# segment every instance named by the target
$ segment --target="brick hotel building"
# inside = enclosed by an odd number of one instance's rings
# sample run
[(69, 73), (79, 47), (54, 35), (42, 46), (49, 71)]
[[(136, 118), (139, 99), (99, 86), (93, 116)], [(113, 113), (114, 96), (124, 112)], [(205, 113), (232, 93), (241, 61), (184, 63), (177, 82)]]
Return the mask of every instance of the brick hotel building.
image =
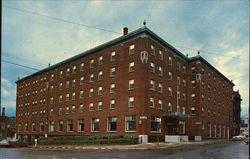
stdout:
[(240, 111), (240, 95), (234, 98), (233, 83), (199, 55), (190, 58), (184, 55), (145, 26), (129, 33), (126, 27), (122, 36), (61, 62), (32, 74), (17, 81), (16, 118), (16, 131), (18, 138), (24, 141), (30, 141), (40, 136), (73, 135), (129, 134), (134, 135), (141, 135), (146, 140), (153, 141), (155, 136), (187, 136), (191, 139), (212, 138), (228, 138), (236, 133), (237, 126), (232, 126), (231, 121), (238, 119), (239, 113), (232, 113), (235, 109)]

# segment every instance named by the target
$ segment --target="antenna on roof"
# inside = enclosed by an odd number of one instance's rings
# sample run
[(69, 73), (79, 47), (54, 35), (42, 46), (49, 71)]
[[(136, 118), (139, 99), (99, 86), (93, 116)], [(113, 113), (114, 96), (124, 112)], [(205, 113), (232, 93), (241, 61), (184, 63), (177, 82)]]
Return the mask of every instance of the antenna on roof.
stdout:
[(146, 20), (144, 20), (143, 25), (146, 26)]

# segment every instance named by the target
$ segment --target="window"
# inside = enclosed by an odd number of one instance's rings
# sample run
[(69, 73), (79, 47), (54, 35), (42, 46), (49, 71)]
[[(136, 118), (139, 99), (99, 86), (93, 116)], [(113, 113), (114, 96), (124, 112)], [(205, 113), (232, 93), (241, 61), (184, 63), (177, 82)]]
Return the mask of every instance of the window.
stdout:
[(33, 122), (32, 125), (32, 132), (35, 132), (36, 130), (36, 123)]
[(161, 131), (160, 127), (161, 123), (161, 118), (156, 116), (151, 116), (151, 131), (154, 132), (160, 132)]
[(185, 134), (185, 121), (179, 121), (179, 125), (177, 131), (178, 129), (178, 134)]
[(90, 62), (90, 68), (94, 68), (94, 59), (91, 59)]
[(99, 125), (100, 119), (98, 118), (92, 118), (92, 122), (91, 129), (92, 132), (95, 132), (99, 131)]
[(76, 81), (74, 78), (72, 81), (72, 87), (75, 87)]
[(78, 122), (78, 132), (83, 132), (84, 130), (84, 119), (79, 119)]
[(170, 55), (168, 59), (168, 64), (171, 65), (172, 65), (172, 57)]
[(108, 131), (117, 131), (117, 117), (108, 117)]
[(69, 101), (69, 94), (66, 94), (66, 101)]
[(40, 122), (40, 132), (43, 132), (44, 130), (44, 122)]
[(111, 100), (110, 101), (110, 109), (114, 109), (115, 107), (115, 100), (113, 99)]
[(84, 69), (84, 63), (81, 63), (80, 67), (80, 71), (83, 71)]
[(89, 97), (93, 97), (94, 91), (92, 87), (90, 90), (89, 88)]
[(129, 98), (128, 103), (128, 107), (134, 107), (134, 97), (132, 96), (130, 97)]
[(115, 93), (115, 84), (111, 84), (110, 87), (110, 93)]
[(80, 90), (80, 94), (79, 97), (80, 99), (83, 98), (83, 92), (84, 94), (83, 90)]
[(67, 123), (67, 132), (72, 132), (73, 130), (73, 120), (68, 120)]
[(195, 100), (195, 94), (193, 92), (191, 95), (192, 100)]
[(150, 90), (154, 90), (155, 89), (154, 80), (150, 80)]
[(168, 106), (168, 111), (172, 112), (170, 111), (174, 110), (172, 108), (172, 103), (173, 102), (169, 101)]
[(76, 109), (76, 106), (74, 105), (72, 105), (72, 113), (75, 113)]
[(76, 95), (74, 91), (72, 94), (72, 100), (75, 100), (75, 97)]
[(89, 111), (93, 111), (94, 109), (93, 103), (90, 103), (89, 106)]
[(90, 74), (89, 77), (89, 82), (93, 82), (94, 78), (94, 74)]
[(98, 80), (102, 80), (103, 76), (103, 71), (99, 71), (98, 76)]
[(69, 114), (69, 106), (66, 106), (66, 110), (65, 114)]
[(110, 58), (111, 61), (115, 61), (115, 57), (116, 53), (114, 52), (112, 52)]
[(53, 93), (54, 86), (52, 85), (50, 88), (50, 92)]
[(160, 65), (159, 68), (159, 76), (163, 76), (163, 69)]
[(178, 85), (182, 84), (181, 83), (181, 79), (178, 75), (177, 80)]
[(100, 56), (98, 62), (99, 65), (103, 64), (103, 56)]
[(163, 93), (163, 88), (162, 83), (159, 83), (158, 85), (159, 89), (159, 93)]
[(183, 73), (186, 73), (186, 66), (183, 66)]
[(185, 108), (186, 107), (182, 107), (182, 113), (185, 114), (186, 113)]
[(158, 58), (161, 60), (163, 60), (163, 54), (161, 50), (159, 50), (159, 53)]
[(59, 90), (62, 90), (63, 85), (62, 81), (59, 85)]
[(125, 116), (125, 131), (136, 131), (136, 116), (134, 115), (128, 115), (130, 116)]
[(172, 80), (172, 72), (169, 72), (168, 75), (168, 80)]
[(158, 100), (158, 108), (161, 109), (163, 108), (163, 101), (162, 100)]
[(66, 88), (69, 88), (69, 81), (66, 81)]
[(183, 86), (186, 86), (186, 81), (187, 80), (183, 79)]
[(54, 109), (52, 107), (50, 110), (50, 115), (54, 115), (53, 114)]
[(186, 95), (187, 94), (183, 93), (183, 98), (184, 102), (186, 99)]
[(150, 97), (150, 107), (153, 108), (154, 108), (154, 97)]
[(133, 44), (129, 46), (129, 55), (131, 55), (135, 53), (135, 45)]
[(132, 79), (130, 80), (129, 81), (129, 90), (133, 90), (134, 88), (134, 80)]
[(191, 110), (191, 115), (195, 115), (196, 110), (195, 107), (192, 107)]
[(178, 61), (177, 64), (177, 70), (181, 71), (179, 70), (181, 70), (181, 65)]
[(99, 96), (102, 95), (102, 87), (98, 87), (98, 94)]
[(24, 126), (24, 131), (27, 132), (28, 130), (28, 123), (25, 123)]
[(84, 77), (82, 76), (80, 79), (80, 85), (82, 85), (84, 81)]
[(151, 52), (150, 50), (151, 55), (155, 55), (155, 48), (152, 44), (151, 47)]
[(54, 74), (51, 74), (51, 81), (55, 80), (54, 79)]
[(180, 113), (180, 107), (181, 106), (177, 105), (177, 112)]
[(195, 88), (195, 80), (192, 80), (191, 82), (192, 88)]
[(59, 77), (62, 78), (63, 76), (63, 71), (60, 71), (60, 73)]
[(196, 67), (194, 66), (192, 67), (191, 68), (191, 73), (194, 74), (195, 74), (196, 70)]
[(79, 113), (82, 113), (83, 111), (83, 104), (80, 104), (79, 111)]
[(73, 66), (72, 70), (72, 74), (75, 74), (76, 72), (76, 66)]
[(49, 132), (54, 132), (54, 121), (49, 121)]
[(67, 70), (66, 74), (69, 75), (70, 73), (70, 68), (67, 68)]
[(58, 115), (62, 115), (62, 107), (59, 107), (58, 110)]
[(53, 104), (53, 99), (55, 98), (51, 97), (50, 100), (50, 104)]
[(135, 66), (134, 62), (130, 62), (129, 65), (129, 72), (134, 72), (135, 70)]
[(110, 70), (110, 77), (114, 77), (115, 75), (115, 71), (116, 71), (115, 67), (112, 67)]
[(177, 98), (180, 99), (180, 93), (181, 92), (177, 91)]
[(150, 72), (154, 73), (155, 71), (155, 65), (152, 61), (150, 64)]
[(172, 96), (172, 88), (170, 86), (168, 89), (168, 95), (171, 96)]
[(58, 126), (57, 130), (58, 132), (62, 132), (63, 130), (63, 121), (61, 120), (58, 121)]
[(98, 108), (96, 109), (101, 110), (102, 110), (102, 105), (103, 105), (101, 101), (99, 101), (98, 104)]

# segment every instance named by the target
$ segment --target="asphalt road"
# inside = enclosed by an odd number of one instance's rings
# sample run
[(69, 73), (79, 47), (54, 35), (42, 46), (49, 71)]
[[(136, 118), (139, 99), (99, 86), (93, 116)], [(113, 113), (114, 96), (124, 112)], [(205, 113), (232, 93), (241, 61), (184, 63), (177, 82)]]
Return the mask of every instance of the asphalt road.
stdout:
[(0, 159), (167, 159), (227, 159), (249, 159), (249, 145), (246, 145), (243, 141), (236, 142), (231, 142), (221, 143), (205, 145), (188, 145), (172, 148), (168, 148), (145, 150), (55, 150), (45, 149), (23, 148), (18, 148), (0, 149)]

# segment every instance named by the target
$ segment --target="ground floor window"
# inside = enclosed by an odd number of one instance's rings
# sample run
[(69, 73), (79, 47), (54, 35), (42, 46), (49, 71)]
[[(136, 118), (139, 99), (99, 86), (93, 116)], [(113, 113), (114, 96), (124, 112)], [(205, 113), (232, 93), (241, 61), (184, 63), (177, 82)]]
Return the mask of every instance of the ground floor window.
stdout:
[(44, 122), (40, 122), (40, 132), (43, 132), (44, 130)]
[(117, 117), (108, 117), (108, 131), (117, 131)]
[(180, 134), (185, 134), (185, 121), (179, 121), (178, 132)]
[(54, 121), (49, 121), (49, 132), (54, 132)]
[(91, 131), (99, 131), (99, 125), (100, 119), (98, 118), (92, 118), (92, 122)]
[(36, 130), (36, 123), (33, 122), (32, 125), (32, 132), (35, 132)]
[(161, 127), (161, 118), (157, 116), (151, 116), (151, 132), (160, 132), (161, 130), (160, 125)]
[(73, 121), (72, 120), (68, 120), (67, 123), (67, 130), (68, 132), (72, 132), (73, 130)]
[(24, 131), (27, 132), (28, 130), (28, 123), (25, 123), (24, 126)]
[(84, 130), (84, 119), (79, 119), (78, 122), (78, 130), (79, 132), (83, 132)]
[(64, 121), (60, 120), (58, 122), (58, 132), (62, 132), (63, 130), (63, 122)]
[(126, 129), (124, 130), (129, 131), (136, 131), (136, 116), (134, 115), (128, 115), (130, 116), (126, 116), (125, 119), (125, 127)]

